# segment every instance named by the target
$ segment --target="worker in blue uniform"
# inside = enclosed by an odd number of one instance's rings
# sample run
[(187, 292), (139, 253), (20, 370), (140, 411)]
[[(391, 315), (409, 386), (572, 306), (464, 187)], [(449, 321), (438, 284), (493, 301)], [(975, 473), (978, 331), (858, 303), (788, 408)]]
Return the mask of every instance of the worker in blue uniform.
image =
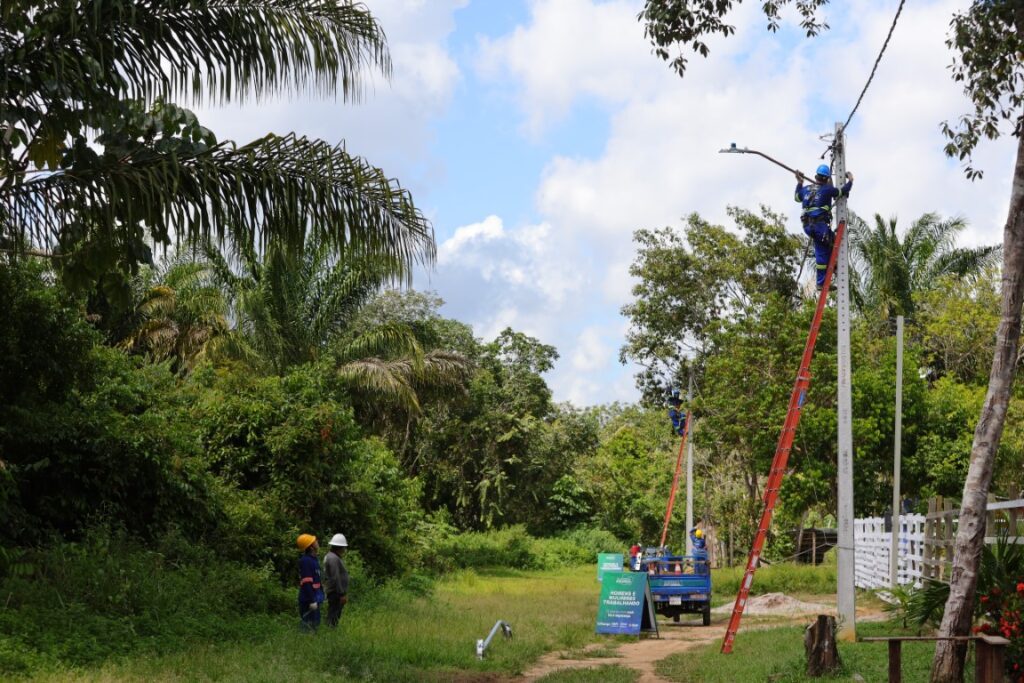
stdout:
[(831, 228), (832, 212), (832, 201), (841, 196), (847, 198), (852, 187), (853, 173), (846, 172), (846, 183), (837, 189), (831, 182), (831, 170), (826, 164), (818, 165), (814, 185), (803, 186), (803, 174), (796, 173), (797, 183), (795, 194), (795, 201), (800, 202), (803, 208), (801, 216), (804, 232), (813, 239), (816, 265), (816, 285), (819, 290), (823, 287), (826, 273), (832, 251), (835, 235)]
[(298, 563), (300, 580), (299, 587), (298, 606), (302, 627), (306, 631), (316, 632), (321, 620), (321, 606), (325, 599), (321, 578), (320, 566), (317, 554), (319, 549), (317, 538), (310, 534), (301, 534), (297, 540), (297, 545), (302, 554)]
[(695, 567), (694, 568), (696, 574), (704, 574), (708, 573), (708, 560), (705, 535), (703, 529), (695, 527), (689, 531), (692, 549), (692, 556)]
[(672, 423), (674, 434), (681, 436), (685, 435), (686, 427), (686, 412), (681, 409), (682, 405), (682, 400), (678, 389), (672, 389), (666, 400), (669, 406), (668, 415)]

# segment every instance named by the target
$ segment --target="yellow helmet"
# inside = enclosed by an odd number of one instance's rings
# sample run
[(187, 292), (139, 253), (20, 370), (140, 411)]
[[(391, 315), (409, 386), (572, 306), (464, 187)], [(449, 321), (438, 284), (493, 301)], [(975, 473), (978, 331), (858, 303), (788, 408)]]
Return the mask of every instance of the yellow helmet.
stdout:
[(698, 528), (694, 531), (694, 533), (695, 537), (699, 539), (704, 537), (704, 533), (702, 529)]
[(297, 545), (300, 551), (304, 552), (313, 544), (317, 541), (316, 536), (309, 534), (301, 534), (297, 539)]

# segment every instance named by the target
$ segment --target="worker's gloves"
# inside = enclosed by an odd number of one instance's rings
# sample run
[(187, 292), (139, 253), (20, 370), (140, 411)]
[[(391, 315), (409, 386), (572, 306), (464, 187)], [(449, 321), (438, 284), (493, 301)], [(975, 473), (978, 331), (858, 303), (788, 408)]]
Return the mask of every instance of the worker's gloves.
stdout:
[(319, 604), (317, 603), (312, 603), (309, 606), (311, 611), (312, 610), (317, 610), (319, 606)]
[(796, 175), (795, 176), (798, 184), (802, 184), (803, 178), (804, 177), (802, 173), (798, 172), (794, 174)]
[(854, 180), (854, 176), (853, 176), (852, 172), (847, 171), (846, 174), (846, 176), (847, 180), (852, 181)]

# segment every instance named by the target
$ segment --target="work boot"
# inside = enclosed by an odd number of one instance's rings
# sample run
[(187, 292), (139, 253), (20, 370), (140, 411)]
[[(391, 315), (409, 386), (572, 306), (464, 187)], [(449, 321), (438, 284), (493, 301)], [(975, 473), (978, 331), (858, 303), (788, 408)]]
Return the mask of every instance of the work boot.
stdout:
[[(831, 283), (829, 288), (829, 292), (833, 292), (837, 291), (837, 286), (833, 283)], [(823, 286), (824, 285), (819, 284), (817, 285), (816, 286), (816, 291), (820, 292), (822, 290)]]

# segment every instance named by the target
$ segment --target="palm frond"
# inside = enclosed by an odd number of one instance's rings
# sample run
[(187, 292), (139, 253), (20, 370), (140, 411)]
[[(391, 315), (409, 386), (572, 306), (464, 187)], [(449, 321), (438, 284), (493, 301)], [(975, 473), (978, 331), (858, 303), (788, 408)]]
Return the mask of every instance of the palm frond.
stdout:
[(159, 240), (171, 235), (186, 235), (213, 244), (261, 245), (264, 251), (271, 239), (296, 248), (312, 233), (338, 253), (388, 259), (405, 264), (432, 263), (435, 255), (432, 227), (413, 204), (408, 192), (361, 159), (349, 155), (343, 147), (301, 137), (269, 135), (239, 148), (228, 142), (186, 158), (154, 152), (127, 159), (102, 156), (94, 168), (45, 175), (0, 190), (0, 209), (9, 229), (43, 245), (56, 245), (65, 224), (86, 213), (99, 225), (113, 231), (118, 225), (144, 223)]
[(338, 364), (344, 364), (372, 356), (378, 356), (390, 358), (401, 357), (407, 358), (418, 367), (423, 363), (423, 351), (413, 331), (406, 324), (392, 323), (379, 326), (353, 339), (339, 345), (333, 350)]
[(8, 85), (54, 83), (57, 98), (94, 102), (102, 96), (140, 98), (190, 96), (198, 102), (261, 99), (273, 93), (309, 87), (326, 94), (340, 93), (347, 99), (360, 96), (363, 72), (370, 66), (390, 74), (390, 61), (383, 32), (364, 6), (344, 0), (85, 0), (43, 0), (26, 4), (22, 11), (4, 13), (6, 28), (0, 31), (0, 73), (6, 73)]
[(414, 414), (420, 412), (420, 405), (415, 391), (408, 380), (409, 362), (404, 360), (388, 361), (377, 358), (367, 358), (343, 364), (337, 370), (338, 376), (354, 394), (370, 398), (374, 403), (383, 402)]

